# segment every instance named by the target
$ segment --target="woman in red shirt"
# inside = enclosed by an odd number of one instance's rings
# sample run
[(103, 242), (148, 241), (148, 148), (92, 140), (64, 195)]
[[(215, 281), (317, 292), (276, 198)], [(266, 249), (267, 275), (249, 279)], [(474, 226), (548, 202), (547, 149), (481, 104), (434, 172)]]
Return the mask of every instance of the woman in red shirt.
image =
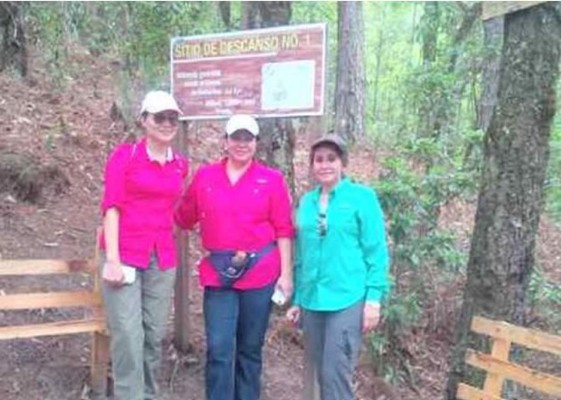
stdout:
[(271, 300), (275, 287), (287, 300), (292, 294), (291, 240), (294, 234), (290, 196), (281, 173), (254, 160), (259, 129), (257, 122), (249, 115), (234, 115), (226, 124), (225, 144), (227, 157), (220, 161), (200, 168), (188, 188), (175, 214), (176, 223), (186, 230), (199, 223), (202, 245), (209, 255), (200, 262), (199, 274), (204, 293), (203, 305), (207, 346), (206, 377), (206, 399), (211, 400), (258, 400), (260, 395), (260, 379), (262, 364), (262, 349), (271, 307)]
[(154, 398), (157, 390), (155, 374), (159, 364), (161, 352), (161, 341), (164, 335), (175, 278), (177, 259), (173, 230), (173, 209), (180, 196), (184, 179), (187, 174), (188, 161), (172, 150), (171, 143), (177, 132), (180, 110), (172, 96), (162, 91), (152, 91), (147, 94), (142, 104), (139, 121), (144, 135), (134, 144), (127, 143), (119, 145), (110, 156), (106, 164), (102, 210), (104, 218), (101, 246), (104, 251), (104, 262), (102, 268), (103, 283), (102, 288), (107, 319), (111, 337), (111, 350), (115, 397), (119, 400), (146, 400)]

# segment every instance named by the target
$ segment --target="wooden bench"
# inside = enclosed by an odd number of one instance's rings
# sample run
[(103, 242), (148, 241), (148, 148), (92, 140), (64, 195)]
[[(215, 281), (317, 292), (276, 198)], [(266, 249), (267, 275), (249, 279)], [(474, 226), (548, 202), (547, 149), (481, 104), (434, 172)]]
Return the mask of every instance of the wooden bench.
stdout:
[(94, 397), (104, 397), (107, 390), (107, 375), (109, 359), (109, 341), (104, 314), (96, 259), (88, 260), (0, 260), (0, 278), (11, 276), (38, 276), (60, 274), (89, 274), (93, 280), (93, 288), (69, 292), (49, 292), (0, 295), (0, 311), (11, 310), (27, 310), (53, 308), (78, 308), (83, 310), (83, 318), (27, 325), (8, 326), (0, 327), (0, 340), (21, 339), (45, 336), (90, 333), (92, 337), (90, 383)]
[(504, 381), (509, 380), (523, 385), (529, 388), (548, 394), (561, 397), (561, 378), (541, 372), (510, 362), (509, 357), (511, 345), (515, 343), (533, 350), (537, 350), (561, 356), (561, 337), (517, 326), (501, 321), (497, 321), (475, 316), (472, 321), (471, 330), (479, 334), (490, 336), (492, 341), (491, 354), (485, 354), (469, 349), (466, 356), (466, 363), (486, 371), (486, 376), (482, 390), (462, 383), (458, 387), (457, 397), (461, 400), (501, 400), (502, 390)]

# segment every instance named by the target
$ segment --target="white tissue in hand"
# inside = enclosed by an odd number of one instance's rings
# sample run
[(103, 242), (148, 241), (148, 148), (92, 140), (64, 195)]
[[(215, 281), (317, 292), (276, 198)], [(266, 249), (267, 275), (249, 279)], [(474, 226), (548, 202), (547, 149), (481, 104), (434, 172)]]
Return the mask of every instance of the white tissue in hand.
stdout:
[(286, 297), (282, 291), (276, 288), (271, 299), (274, 303), (280, 306), (284, 305), (286, 302)]

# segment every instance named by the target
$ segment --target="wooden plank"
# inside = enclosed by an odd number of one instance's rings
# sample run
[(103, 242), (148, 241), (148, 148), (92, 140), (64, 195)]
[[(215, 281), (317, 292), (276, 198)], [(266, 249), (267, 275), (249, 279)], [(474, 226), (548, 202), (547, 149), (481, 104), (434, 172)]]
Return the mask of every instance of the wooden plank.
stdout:
[(83, 292), (67, 292), (45, 293), (20, 294), (0, 296), (0, 310), (14, 310), (35, 309), (48, 308), (71, 307), (90, 307), (102, 305), (102, 299), (99, 293), (82, 291)]
[[(92, 346), (90, 372), (90, 385), (92, 389), (91, 396), (92, 400), (106, 400), (108, 392), (109, 378), (108, 374), (110, 359), (110, 338), (108, 330), (93, 332), (92, 339)], [(94, 284), (94, 293), (101, 297), (101, 276), (99, 268), (96, 268), (93, 276)], [(100, 262), (99, 241), (101, 233), (101, 228), (97, 228), (96, 244), (93, 263), (97, 267)], [(104, 307), (95, 307), (92, 311), (93, 318), (98, 319), (104, 319)]]
[(501, 400), (503, 398), (492, 395), (487, 394), (482, 391), (481, 390), (462, 383), (460, 383), (458, 387), (457, 398), (460, 400)]
[(97, 269), (92, 260), (0, 260), (0, 276), (38, 275), (49, 274), (59, 274), (80, 272), (87, 273), (92, 273)]
[(531, 349), (548, 352), (556, 355), (561, 356), (561, 336), (549, 334), (526, 328), (516, 326), (503, 321), (496, 321), (476, 316), (472, 321), (471, 330), (477, 333), (487, 335), (499, 339), (510, 341), (522, 345)]
[(108, 371), (110, 359), (110, 338), (106, 332), (94, 332), (92, 336), (92, 349), (90, 371), (90, 385), (92, 389), (92, 399), (107, 399), (108, 377)]
[[(483, 392), (490, 395), (499, 396), (502, 394), (503, 383), (504, 381), (504, 376), (494, 373), (489, 372), (486, 377), (483, 388)], [(509, 341), (497, 338), (493, 338), (493, 343), (491, 352), (491, 356), (497, 359), (508, 362), (510, 353), (511, 342)]]
[[(178, 350), (185, 353), (189, 350), (190, 344), (190, 287), (190, 279), (191, 271), (189, 268), (189, 237), (187, 232), (180, 230), (176, 236), (176, 243), (178, 255), (178, 263), (175, 288), (174, 291), (174, 344)], [(188, 121), (183, 121), (181, 125), (181, 133), (176, 136), (176, 146), (181, 153), (185, 154), (189, 154), (190, 150), (188, 147), (188, 138), (197, 134), (197, 130), (200, 129), (200, 124)]]
[(181, 232), (177, 239), (179, 259), (174, 295), (174, 343), (177, 349), (184, 353), (188, 352), (190, 347), (190, 333), (191, 329), (190, 324), (190, 270), (188, 264), (188, 236), (187, 232)]
[(537, 5), (547, 1), (504, 1), (485, 1), (484, 3), (483, 1), (482, 19), (485, 20), (514, 12)]
[(102, 331), (107, 329), (105, 321), (98, 319), (93, 319), (89, 320), (80, 320), (62, 321), (51, 323), (28, 325), (16, 326), (0, 327), (0, 340), (28, 338), (45, 336), (71, 334), (93, 332)]
[(468, 349), (466, 357), (466, 362), (471, 365), (489, 372), (499, 374), (510, 380), (520, 383), (528, 387), (544, 393), (561, 396), (561, 378), (548, 374), (540, 372), (521, 366), (493, 358), (491, 355), (481, 353)]

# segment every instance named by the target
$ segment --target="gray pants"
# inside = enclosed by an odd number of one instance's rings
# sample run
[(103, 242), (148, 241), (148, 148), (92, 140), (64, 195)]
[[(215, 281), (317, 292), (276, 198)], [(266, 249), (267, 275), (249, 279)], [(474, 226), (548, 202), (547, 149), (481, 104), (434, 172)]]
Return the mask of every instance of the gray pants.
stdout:
[(353, 373), (358, 361), (358, 356), (361, 345), (362, 335), (362, 329), (363, 301), (360, 301), (345, 309), (337, 311), (317, 311), (303, 310), (303, 327), (306, 355), (311, 366), (315, 369), (318, 379), (321, 400), (354, 400), (353, 389)]
[(166, 332), (166, 325), (169, 314), (171, 296), (173, 292), (176, 273), (176, 268), (163, 271), (158, 268), (156, 259), (152, 258), (148, 270), (137, 270), (136, 280), (131, 284), (114, 289), (103, 282), (102, 290), (105, 306), (105, 311), (111, 338), (111, 353), (115, 400), (154, 400), (157, 391), (156, 374), (160, 364), (161, 356), (161, 342)]

